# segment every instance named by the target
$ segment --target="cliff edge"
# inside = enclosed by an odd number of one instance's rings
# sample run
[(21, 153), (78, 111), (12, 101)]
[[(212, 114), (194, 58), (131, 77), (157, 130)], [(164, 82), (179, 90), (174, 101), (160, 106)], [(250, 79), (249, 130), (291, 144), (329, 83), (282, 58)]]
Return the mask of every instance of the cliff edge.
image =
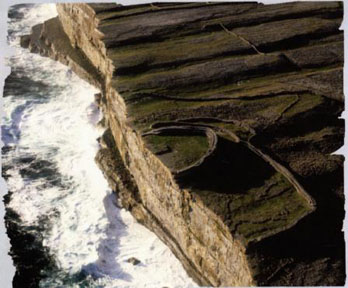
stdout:
[(342, 229), (344, 214), (343, 171), (343, 157), (331, 154), (343, 145), (344, 121), (338, 118), (344, 109), (343, 84), (343, 33), (339, 30), (343, 14), (343, 2), (299, 2), (271, 5), (252, 3), (210, 3), (160, 3), (126, 6), (115, 4), (57, 4), (59, 16), (33, 28), (33, 34), (21, 37), (22, 46), (67, 64), (79, 75), (102, 90), (97, 100), (104, 114), (102, 124), (106, 128), (96, 160), (125, 208), (131, 211), (135, 218), (155, 232), (172, 250), (198, 284), (211, 286), (292, 285), (345, 285), (345, 247)]

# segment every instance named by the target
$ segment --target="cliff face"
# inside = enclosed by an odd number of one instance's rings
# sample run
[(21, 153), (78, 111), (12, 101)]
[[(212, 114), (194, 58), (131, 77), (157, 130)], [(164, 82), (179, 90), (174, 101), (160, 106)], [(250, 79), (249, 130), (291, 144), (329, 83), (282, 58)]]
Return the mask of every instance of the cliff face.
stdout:
[(338, 29), (342, 20), (342, 2), (304, 2), (273, 5), (249, 3), (161, 3), (131, 6), (112, 4), (57, 4), (59, 16), (33, 28), (33, 35), (22, 37), (22, 45), (67, 64), (82, 77), (102, 90), (100, 105), (105, 117), (103, 123), (107, 129), (100, 142), (102, 147), (96, 159), (123, 206), (131, 211), (136, 219), (154, 231), (173, 251), (193, 278), (200, 284), (218, 286), (281, 285), (342, 285), (345, 281), (344, 239), (341, 231), (344, 212), (342, 157), (330, 154), (343, 145), (344, 121), (337, 119), (343, 109), (343, 34)]

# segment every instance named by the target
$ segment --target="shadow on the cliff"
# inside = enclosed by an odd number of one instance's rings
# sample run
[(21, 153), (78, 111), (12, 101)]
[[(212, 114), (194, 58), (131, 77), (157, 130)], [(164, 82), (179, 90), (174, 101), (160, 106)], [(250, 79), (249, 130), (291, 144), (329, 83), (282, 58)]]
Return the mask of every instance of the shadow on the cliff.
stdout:
[(120, 238), (127, 235), (126, 227), (121, 218), (120, 213), (120, 209), (116, 205), (116, 197), (113, 193), (106, 196), (103, 201), (107, 218), (109, 223), (106, 233), (106, 238), (100, 241), (98, 249), (98, 258), (96, 262), (83, 266), (81, 269), (84, 273), (90, 275), (95, 279), (107, 276), (114, 279), (121, 279), (125, 281), (131, 281), (132, 279), (131, 275), (123, 271), (120, 265), (116, 260), (117, 256), (119, 255), (120, 249)]

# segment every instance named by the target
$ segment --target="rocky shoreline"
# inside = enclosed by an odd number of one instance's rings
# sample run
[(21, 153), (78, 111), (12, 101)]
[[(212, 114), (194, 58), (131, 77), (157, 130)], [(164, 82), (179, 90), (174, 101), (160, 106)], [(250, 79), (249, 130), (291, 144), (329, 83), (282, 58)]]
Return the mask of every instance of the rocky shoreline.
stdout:
[(343, 158), (332, 154), (343, 145), (344, 122), (338, 118), (343, 110), (342, 66), (343, 62), (343, 34), (338, 29), (342, 20), (342, 4), (337, 2), (265, 5), (253, 3), (215, 3), (150, 4), (127, 6), (112, 4), (57, 4), (59, 16), (33, 28), (33, 34), (22, 37), (21, 46), (68, 65), (75, 73), (101, 90), (99, 103), (104, 115), (103, 124), (107, 130), (100, 140), (101, 148), (96, 158), (112, 189), (117, 192), (121, 205), (131, 212), (137, 220), (155, 232), (170, 248), (197, 283), (210, 286), (293, 285), (343, 285), (345, 281), (344, 237), (341, 230), (344, 216), (343, 173)]

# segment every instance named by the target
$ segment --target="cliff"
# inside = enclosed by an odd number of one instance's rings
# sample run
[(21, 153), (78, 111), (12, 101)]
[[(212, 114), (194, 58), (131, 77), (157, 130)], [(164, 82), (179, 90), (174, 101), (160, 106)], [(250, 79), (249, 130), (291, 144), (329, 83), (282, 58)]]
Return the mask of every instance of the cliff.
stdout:
[(189, 273), (199, 284), (215, 286), (286, 285), (343, 285), (345, 281), (345, 255), (342, 228), (344, 213), (343, 174), (343, 157), (331, 154), (343, 145), (344, 123), (339, 117), (343, 110), (343, 33), (339, 30), (342, 20), (342, 2), (304, 2), (270, 5), (249, 3), (158, 3), (128, 6), (113, 4), (57, 4), (59, 16), (33, 28), (32, 34), (22, 37), (22, 46), (67, 64), (80, 76), (101, 89), (99, 103), (104, 115), (102, 123), (106, 128), (96, 160), (122, 204), (139, 221), (151, 229), (170, 247)]

